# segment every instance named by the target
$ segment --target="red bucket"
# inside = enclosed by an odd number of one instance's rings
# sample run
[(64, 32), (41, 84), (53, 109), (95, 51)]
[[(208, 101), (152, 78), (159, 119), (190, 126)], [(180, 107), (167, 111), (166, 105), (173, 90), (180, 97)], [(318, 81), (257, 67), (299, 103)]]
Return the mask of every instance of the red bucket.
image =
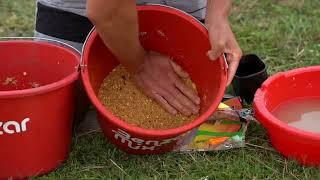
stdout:
[(256, 117), (268, 131), (272, 145), (281, 153), (285, 156), (296, 160), (305, 165), (313, 165), (320, 166), (320, 134), (304, 131), (291, 126), (276, 118), (271, 112), (282, 103), (297, 98), (320, 97), (320, 66), (315, 66), (313, 67), (309, 67), (301, 68), (277, 74), (268, 79), (256, 93), (254, 100), (254, 108)]
[(138, 6), (140, 40), (145, 49), (157, 51), (171, 57), (187, 71), (197, 86), (201, 101), (201, 116), (190, 123), (178, 128), (163, 130), (153, 130), (140, 128), (126, 123), (114, 115), (104, 107), (97, 97), (98, 91), (103, 80), (119, 63), (103, 43), (95, 30), (89, 36), (84, 46), (83, 57), (84, 68), (82, 70), (84, 85), (89, 97), (99, 113), (99, 121), (104, 133), (106, 137), (122, 150), (134, 154), (156, 154), (171, 151), (179, 141), (180, 136), (203, 123), (216, 109), (222, 99), (226, 85), (227, 77), (227, 71), (226, 64), (222, 56), (215, 61), (210, 61), (206, 54), (210, 47), (207, 30), (200, 22), (191, 16), (183, 12), (173, 8), (158, 5)]
[(72, 124), (74, 107), (75, 83), (79, 75), (78, 69), (80, 57), (78, 52), (49, 42), (22, 39), (20, 40), (10, 40), (0, 41), (0, 107), (0, 179), (11, 177), (16, 178), (20, 178), (39, 175), (46, 173), (54, 169), (59, 165), (67, 158), (72, 134)]

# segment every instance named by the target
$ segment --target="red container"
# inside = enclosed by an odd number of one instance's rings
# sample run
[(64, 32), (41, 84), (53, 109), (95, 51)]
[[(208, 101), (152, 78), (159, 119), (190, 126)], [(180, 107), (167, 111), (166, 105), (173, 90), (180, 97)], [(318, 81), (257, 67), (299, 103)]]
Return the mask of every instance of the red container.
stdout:
[(74, 106), (74, 90), (75, 82), (79, 76), (78, 67), (80, 58), (78, 52), (62, 47), (59, 45), (41, 41), (25, 40), (10, 40), (6, 41), (0, 41), (0, 108), (0, 179), (9, 178), (9, 177), (18, 178), (40, 175), (55, 169), (59, 165), (67, 158), (72, 134), (71, 135)]
[(93, 104), (99, 112), (99, 121), (104, 133), (106, 137), (122, 150), (134, 154), (156, 154), (171, 151), (178, 142), (180, 136), (203, 123), (216, 109), (222, 99), (226, 85), (227, 77), (226, 64), (222, 56), (215, 61), (210, 61), (206, 54), (210, 47), (207, 30), (202, 24), (191, 16), (181, 11), (164, 6), (157, 5), (139, 6), (138, 11), (140, 31), (140, 40), (145, 49), (157, 51), (167, 55), (171, 57), (187, 71), (197, 86), (201, 101), (201, 116), (190, 123), (178, 128), (163, 130), (153, 130), (141, 128), (128, 124), (115, 116), (102, 105), (97, 97), (98, 91), (103, 80), (119, 63), (103, 43), (96, 31), (92, 32), (86, 42), (83, 53), (83, 60), (84, 66), (82, 73), (85, 88)]
[(313, 165), (320, 166), (320, 134), (313, 133), (305, 131), (292, 127), (273, 116), (271, 112), (281, 103), (295, 98), (308, 97), (320, 97), (320, 66), (315, 66), (313, 67), (308, 67), (302, 68), (280, 73), (277, 74), (268, 79), (256, 93), (254, 100), (254, 108), (256, 117), (268, 131), (272, 145), (281, 153), (285, 156), (296, 160), (305, 165)]

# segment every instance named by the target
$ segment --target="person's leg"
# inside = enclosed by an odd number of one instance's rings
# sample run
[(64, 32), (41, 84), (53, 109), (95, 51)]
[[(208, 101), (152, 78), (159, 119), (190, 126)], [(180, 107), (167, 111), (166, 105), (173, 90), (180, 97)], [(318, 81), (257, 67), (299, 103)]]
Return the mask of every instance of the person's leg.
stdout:
[[(89, 32), (93, 27), (89, 20), (85, 17), (53, 7), (47, 6), (37, 2), (36, 19), (36, 26), (35, 30), (34, 35), (37, 38), (53, 39), (67, 44), (72, 46), (81, 52), (83, 44)], [(99, 125), (98, 125), (95, 112), (92, 107), (90, 111), (89, 109), (90, 102), (84, 90), (81, 79), (79, 79), (77, 83), (76, 97), (75, 108), (75, 127), (79, 126), (81, 131), (87, 131), (99, 129)]]
[(62, 10), (64, 7), (58, 8), (45, 5), (38, 2), (37, 5), (36, 14), (35, 37), (47, 38), (52, 39), (64, 42), (72, 46), (81, 51), (83, 43), (85, 42), (86, 38), (90, 31), (93, 27), (92, 23), (84, 16), (70, 12)]

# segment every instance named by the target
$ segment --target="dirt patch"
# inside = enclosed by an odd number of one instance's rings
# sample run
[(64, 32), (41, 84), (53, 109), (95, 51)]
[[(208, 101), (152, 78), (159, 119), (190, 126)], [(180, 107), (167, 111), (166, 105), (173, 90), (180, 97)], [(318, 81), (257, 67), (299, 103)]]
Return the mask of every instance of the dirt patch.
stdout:
[[(29, 82), (31, 83), (23, 82), (26, 80), (23, 80), (19, 79), (19, 83), (18, 85), (18, 80), (14, 77), (7, 77), (2, 83), (3, 86), (10, 87), (14, 86), (16, 89), (16, 90), (20, 89), (23, 90), (21, 89), (36, 88), (41, 87), (41, 84), (37, 82)], [(23, 72), (23, 76), (26, 76), (25, 72), (24, 74)]]
[(31, 88), (37, 88), (41, 86), (40, 84), (36, 82), (32, 82), (31, 84), (30, 82)]
[[(118, 66), (105, 78), (101, 87), (99, 91), (99, 98), (105, 107), (115, 115), (130, 124), (136, 125), (136, 126), (149, 129), (166, 129), (178, 127), (191, 122), (197, 117), (195, 116), (187, 117), (180, 114), (173, 115), (165, 111), (164, 109), (151, 99), (146, 96), (136, 87), (131, 78), (129, 73), (122, 66)], [(189, 87), (195, 87), (190, 79), (186, 79), (186, 82)]]
[(16, 81), (15, 77), (7, 77), (2, 84), (5, 85), (16, 85), (17, 83), (17, 79)]

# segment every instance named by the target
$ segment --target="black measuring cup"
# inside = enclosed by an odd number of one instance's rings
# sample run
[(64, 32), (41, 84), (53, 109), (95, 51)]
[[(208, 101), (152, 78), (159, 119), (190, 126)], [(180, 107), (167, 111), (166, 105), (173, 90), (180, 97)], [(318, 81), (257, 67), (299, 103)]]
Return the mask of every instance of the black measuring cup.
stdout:
[(250, 104), (253, 101), (254, 95), (256, 91), (268, 77), (267, 68), (265, 64), (257, 55), (253, 54), (248, 54), (243, 56), (242, 56), (236, 73), (232, 83), (233, 88), (235, 95), (240, 96), (242, 100)]

